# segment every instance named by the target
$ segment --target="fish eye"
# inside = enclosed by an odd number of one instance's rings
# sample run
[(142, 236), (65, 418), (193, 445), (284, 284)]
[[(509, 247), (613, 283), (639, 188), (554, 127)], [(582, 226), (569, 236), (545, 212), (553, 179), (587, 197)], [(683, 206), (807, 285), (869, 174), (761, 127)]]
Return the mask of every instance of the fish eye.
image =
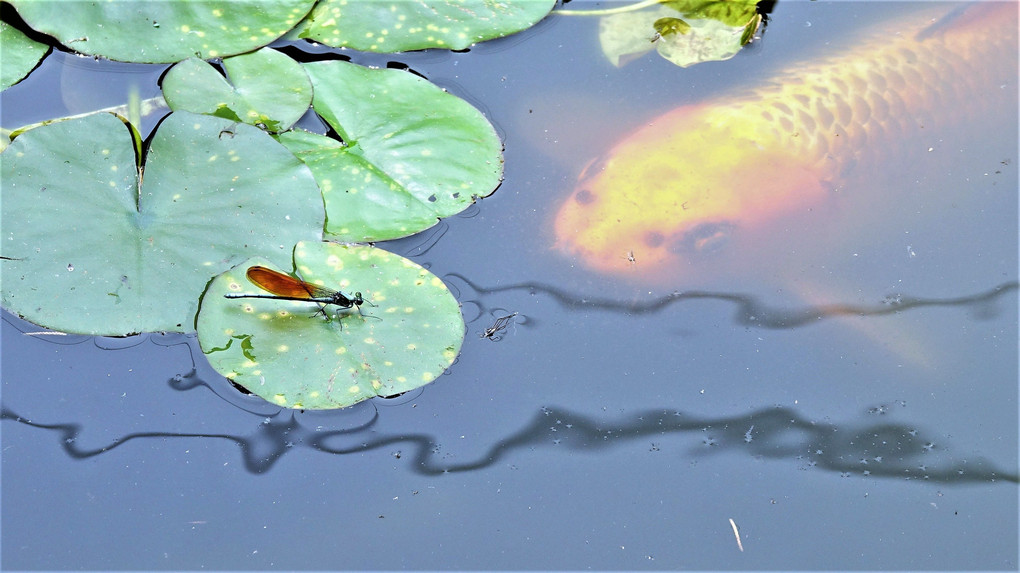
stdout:
[(574, 196), (574, 200), (577, 204), (582, 205), (589, 205), (595, 202), (596, 198), (595, 194), (587, 189), (581, 189), (576, 192)]

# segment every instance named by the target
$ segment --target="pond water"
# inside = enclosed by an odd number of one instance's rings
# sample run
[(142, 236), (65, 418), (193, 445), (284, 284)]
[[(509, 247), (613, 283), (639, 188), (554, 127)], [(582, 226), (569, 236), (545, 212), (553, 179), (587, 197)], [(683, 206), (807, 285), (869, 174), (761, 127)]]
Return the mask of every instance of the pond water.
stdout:
[[(434, 52), (380, 56), (349, 54), (357, 64), (400, 62), (476, 106), (493, 122), (505, 143), (506, 179), (495, 195), (420, 235), (384, 244), (442, 276), (462, 304), (469, 331), (460, 357), (447, 374), (417, 392), (329, 413), (285, 411), (238, 393), (208, 366), (192, 336), (166, 334), (117, 339), (47, 334), (5, 312), (2, 327), (2, 566), (6, 569), (912, 569), (1017, 569), (1018, 548), (1017, 112), (1013, 77), (1013, 105), (977, 114), (998, 119), (893, 140), (847, 177), (842, 197), (810, 217), (784, 221), (752, 241), (735, 241), (685, 272), (649, 273), (637, 248), (620, 244), (621, 260), (633, 253), (632, 273), (601, 273), (554, 246), (553, 220), (587, 165), (632, 131), (679, 105), (718, 100), (792, 65), (853, 44), (848, 40), (869, 26), (923, 6), (918, 4), (778, 2), (763, 40), (730, 61), (680, 69), (651, 54), (616, 70), (599, 53), (596, 19), (550, 17), (531, 30), (460, 53)], [(2, 93), (4, 128), (122, 103), (128, 85), (137, 84), (142, 98), (156, 95), (163, 67), (116, 64), (54, 53), (28, 80)], [(498, 341), (478, 336), (497, 319), (518, 312)]]

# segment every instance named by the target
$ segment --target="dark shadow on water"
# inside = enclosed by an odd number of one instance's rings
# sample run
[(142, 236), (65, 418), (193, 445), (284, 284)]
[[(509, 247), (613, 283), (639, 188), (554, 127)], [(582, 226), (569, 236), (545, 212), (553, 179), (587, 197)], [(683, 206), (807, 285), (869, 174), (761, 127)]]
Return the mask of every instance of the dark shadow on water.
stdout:
[[(410, 470), (426, 475), (480, 470), (523, 456), (540, 447), (588, 452), (608, 450), (643, 440), (658, 452), (657, 442), (671, 434), (690, 436), (689, 458), (723, 452), (740, 452), (755, 458), (786, 460), (806, 470), (820, 470), (849, 475), (933, 481), (956, 484), (983, 482), (1018, 482), (1017, 468), (1001, 469), (990, 461), (955, 452), (914, 426), (871, 419), (889, 412), (888, 406), (876, 406), (854, 423), (837, 424), (815, 422), (792, 408), (780, 407), (752, 411), (740, 416), (716, 417), (663, 409), (642, 411), (617, 420), (600, 419), (558, 407), (543, 408), (518, 431), (494, 442), (476, 461), (450, 463), (436, 437), (423, 433), (382, 433), (377, 426), (380, 420), (379, 407), (400, 405), (400, 400), (375, 400), (334, 413), (323, 422), (322, 413), (286, 411), (254, 397), (240, 397), (204, 360), (195, 360), (191, 373), (176, 375), (166, 383), (175, 392), (208, 391), (242, 411), (262, 420), (249, 434), (149, 431), (126, 433), (99, 446), (87, 447), (78, 439), (85, 429), (83, 423), (34, 420), (3, 404), (0, 419), (53, 432), (59, 446), (73, 459), (91, 458), (138, 440), (178, 438), (224, 440), (237, 444), (247, 471), (258, 475), (269, 471), (282, 456), (294, 448), (307, 448), (334, 455), (361, 453), (382, 448), (401, 448), (399, 458), (408, 460)], [(575, 296), (552, 286), (535, 283), (482, 288), (455, 274), (458, 281), (482, 295), (516, 290), (549, 295), (569, 309), (596, 308), (628, 313), (652, 313), (687, 300), (716, 300), (734, 304), (736, 323), (760, 328), (791, 329), (837, 315), (881, 315), (928, 307), (967, 307), (978, 319), (999, 315), (999, 298), (1017, 292), (1018, 282), (1008, 282), (976, 295), (936, 299), (896, 296), (873, 306), (839, 304), (788, 310), (772, 308), (747, 295), (696, 291), (680, 292), (643, 302)], [(163, 345), (187, 344), (194, 353), (200, 353), (193, 336), (175, 335), (154, 341)], [(81, 343), (89, 337), (68, 337), (60, 343)], [(482, 310), (490, 310), (478, 300), (473, 301)], [(135, 345), (134, 339), (120, 343)]]
[[(327, 431), (303, 425), (294, 411), (283, 411), (267, 419), (250, 435), (159, 432), (132, 432), (106, 445), (88, 450), (79, 446), (77, 438), (84, 428), (79, 423), (44, 423), (27, 419), (3, 406), (1, 419), (53, 432), (61, 448), (73, 459), (89, 459), (137, 440), (183, 438), (219, 439), (237, 443), (247, 471), (258, 475), (269, 471), (282, 456), (297, 446), (335, 455), (356, 454), (384, 448), (402, 447), (397, 457), (407, 459), (410, 470), (425, 475), (473, 471), (508, 462), (540, 447), (573, 451), (609, 451), (642, 441), (652, 452), (659, 452), (659, 441), (672, 434), (687, 434), (692, 440), (686, 455), (691, 458), (725, 452), (740, 452), (755, 458), (787, 460), (802, 469), (835, 472), (845, 476), (864, 476), (940, 482), (947, 484), (1018, 482), (1017, 471), (1004, 471), (988, 460), (955, 453), (911, 425), (872, 421), (847, 424), (818, 423), (790, 408), (780, 407), (756, 410), (741, 416), (711, 417), (660, 409), (642, 411), (617, 420), (603, 420), (557, 407), (543, 407), (522, 429), (497, 441), (474, 462), (448, 463), (436, 438), (427, 434), (382, 434), (374, 427), (379, 421), (378, 413), (355, 427)], [(871, 408), (865, 416), (881, 416), (889, 410), (886, 405)]]
[[(870, 305), (832, 304), (794, 308), (780, 308), (766, 304), (757, 298), (746, 294), (692, 290), (688, 291), (676, 291), (660, 297), (643, 301), (626, 301), (609, 297), (578, 296), (558, 287), (541, 283), (521, 283), (491, 287), (483, 287), (456, 273), (450, 273), (445, 277), (452, 277), (482, 296), (506, 292), (519, 291), (550, 296), (568, 310), (596, 309), (629, 314), (650, 314), (684, 302), (712, 300), (734, 305), (734, 323), (743, 326), (771, 329), (791, 329), (818, 323), (822, 319), (844, 316), (883, 316), (931, 307), (967, 307), (978, 319), (987, 319), (998, 315), (1000, 311), (996, 306), (1000, 298), (1017, 291), (1020, 284), (1016, 281), (1005, 282), (986, 291), (968, 296), (937, 298), (927, 298), (896, 294), (886, 296), (882, 302)], [(457, 299), (478, 305), (481, 311), (490, 310), (477, 299), (471, 300), (462, 293)]]

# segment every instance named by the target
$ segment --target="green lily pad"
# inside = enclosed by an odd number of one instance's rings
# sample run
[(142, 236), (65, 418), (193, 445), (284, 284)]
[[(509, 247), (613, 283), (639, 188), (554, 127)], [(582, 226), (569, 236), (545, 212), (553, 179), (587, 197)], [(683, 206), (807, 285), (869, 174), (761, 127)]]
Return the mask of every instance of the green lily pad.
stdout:
[(681, 18), (669, 17), (657, 19), (653, 24), (653, 27), (659, 36), (668, 36), (674, 34), (685, 34), (690, 31), (691, 26)]
[(484, 40), (506, 36), (531, 27), (547, 15), (555, 5), (555, 0), (427, 0), (418, 1), (396, 0), (321, 0), (302, 22), (287, 36), (293, 39), (309, 39), (334, 47), (345, 47), (368, 52), (390, 53), (431, 48), (464, 49)]
[(50, 35), (69, 48), (78, 52), (128, 62), (151, 63), (173, 63), (189, 57), (204, 59), (229, 56), (247, 52), (266, 45), (277, 39), (305, 17), (315, 0), (156, 0), (134, 1), (125, 0), (96, 2), (37, 0), (9, 0), (21, 16), (32, 28)]
[(314, 88), (313, 108), (340, 136), (344, 142), (298, 130), (280, 134), (277, 138), (310, 167), (323, 192), (327, 215), (326, 234), (346, 242), (370, 242), (407, 236), (435, 225), (439, 218), (457, 214), (479, 197), (490, 195), (502, 180), (502, 145), (491, 124), (471, 105), (415, 75), (396, 69), (370, 69), (338, 61), (305, 64)]
[(732, 27), (743, 27), (756, 13), (757, 5), (760, 0), (665, 0), (662, 4), (691, 18), (716, 20)]
[(206, 114), (264, 127), (271, 132), (278, 132), (289, 128), (307, 112), (312, 100), (312, 88), (309, 78), (300, 64), (284, 54), (269, 48), (264, 48), (255, 52), (223, 59), (223, 64), (231, 84), (211, 65), (197, 58), (190, 58), (179, 63), (169, 70), (162, 83), (164, 96), (171, 109)]
[(0, 60), (0, 90), (4, 90), (20, 81), (33, 70), (50, 48), (46, 45), (32, 40), (20, 31), (5, 22), (0, 21), (0, 52), (2, 56)]
[(166, 117), (155, 132), (144, 166), (144, 180), (140, 183), (135, 148), (138, 135), (114, 115), (98, 114), (47, 125), (23, 133), (0, 155), (3, 240), (0, 244), (3, 307), (37, 324), (66, 332), (111, 335), (151, 331), (192, 331), (199, 298), (210, 278), (257, 253), (281, 262), (289, 261), (289, 254), (280, 248), (303, 239), (320, 239), (323, 217), (321, 196), (307, 167), (260, 129), (214, 117), (178, 112)]
[(309, 302), (250, 298), (224, 298), (227, 293), (266, 294), (245, 279), (245, 271), (253, 265), (273, 266), (262, 259), (253, 259), (213, 279), (203, 298), (197, 321), (198, 341), (213, 367), (235, 383), (277, 405), (301, 409), (342, 408), (376, 396), (392, 396), (430, 383), (452, 364), (462, 345), (465, 327), (458, 303), (441, 279), (407, 259), (372, 246), (303, 241), (294, 248), (294, 265), (304, 280), (348, 293), (361, 292), (366, 300), (361, 313), (354, 307), (335, 317), (336, 307), (326, 307), (327, 319), (317, 313), (318, 305)]

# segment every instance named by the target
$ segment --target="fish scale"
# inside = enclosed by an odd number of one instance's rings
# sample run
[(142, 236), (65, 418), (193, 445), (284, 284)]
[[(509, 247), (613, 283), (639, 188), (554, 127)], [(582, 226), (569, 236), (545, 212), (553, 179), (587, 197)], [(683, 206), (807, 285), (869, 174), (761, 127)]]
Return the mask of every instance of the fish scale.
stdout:
[(1008, 109), (1016, 101), (1017, 3), (981, 3), (963, 9), (915, 14), (872, 29), (867, 38), (841, 53), (793, 66), (758, 86), (710, 102), (681, 106), (631, 134), (582, 175), (573, 193), (560, 208), (555, 223), (557, 246), (598, 271), (634, 273), (634, 260), (642, 261), (644, 269), (682, 268), (686, 262), (733, 233), (759, 227), (784, 215), (824, 202), (849, 174), (870, 161), (886, 161), (900, 153), (896, 142), (937, 128), (974, 121), (989, 124), (989, 110)]

